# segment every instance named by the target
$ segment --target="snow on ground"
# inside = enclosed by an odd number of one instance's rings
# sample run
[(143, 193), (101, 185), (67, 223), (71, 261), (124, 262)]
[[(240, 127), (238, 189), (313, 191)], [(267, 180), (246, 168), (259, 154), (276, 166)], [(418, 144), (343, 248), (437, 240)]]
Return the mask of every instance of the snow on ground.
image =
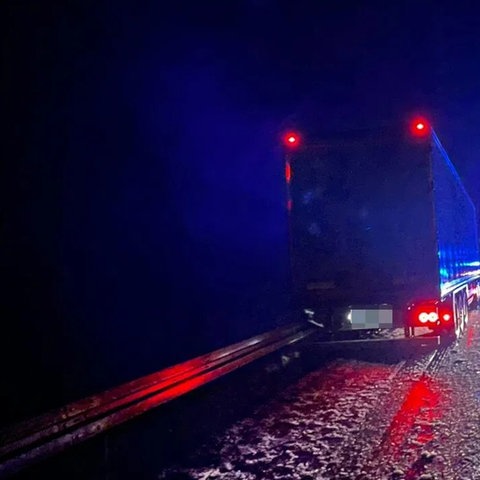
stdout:
[(412, 403), (416, 404), (412, 410), (413, 416), (411, 429), (395, 452), (391, 452), (390, 459), (396, 457), (406, 474), (402, 478), (410, 479), (430, 478), (434, 479), (471, 480), (480, 479), (480, 312), (470, 312), (470, 320), (461, 339), (447, 351), (446, 355), (438, 369), (432, 376), (426, 376), (417, 387), (416, 395), (410, 395)]
[[(339, 360), (307, 376), (260, 409), (252, 416), (234, 425), (206, 451), (197, 452), (196, 467), (176, 469), (194, 479), (242, 480), (287, 479), (302, 480), (343, 479), (368, 480), (395, 479), (418, 480), (441, 479), (480, 479), (480, 317), (479, 313), (472, 313), (465, 333), (457, 345), (450, 347), (436, 373), (431, 376), (421, 374), (429, 356), (412, 363), (389, 364)], [(158, 478), (168, 478), (172, 472), (163, 472)]]
[[(352, 478), (351, 474), (362, 475), (364, 458), (371, 450), (368, 436), (364, 434), (371, 422), (372, 416), (379, 418), (377, 408), (392, 390), (400, 369), (400, 365), (373, 364), (355, 361), (339, 361), (309, 375), (287, 390), (277, 399), (264, 406), (253, 416), (233, 425), (217, 443), (218, 452), (202, 452), (203, 458), (220, 458), (219, 462), (207, 463), (204, 468), (187, 469), (191, 477), (198, 479), (315, 479)], [(393, 398), (390, 403), (394, 405), (399, 401)]]

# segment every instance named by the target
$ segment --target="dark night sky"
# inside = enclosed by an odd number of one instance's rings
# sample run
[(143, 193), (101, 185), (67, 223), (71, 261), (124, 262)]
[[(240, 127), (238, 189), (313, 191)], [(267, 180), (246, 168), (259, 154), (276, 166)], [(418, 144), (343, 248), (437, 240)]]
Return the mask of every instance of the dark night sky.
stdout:
[[(420, 112), (431, 118), (476, 204), (480, 205), (478, 153), (480, 116), (480, 39), (476, 11), (458, 2), (336, 2), (263, 0), (199, 2), (60, 2), (5, 0), (1, 3), (3, 152), (1, 261), (3, 278), (1, 362), (6, 388), (0, 394), (9, 403), (33, 385), (51, 382), (55, 399), (40, 396), (33, 410), (120, 382), (190, 356), (273, 327), (287, 304), (287, 258), (283, 166), (277, 144), (280, 131), (296, 121), (328, 127), (368, 126)], [(26, 355), (35, 367), (11, 369), (11, 358)]]

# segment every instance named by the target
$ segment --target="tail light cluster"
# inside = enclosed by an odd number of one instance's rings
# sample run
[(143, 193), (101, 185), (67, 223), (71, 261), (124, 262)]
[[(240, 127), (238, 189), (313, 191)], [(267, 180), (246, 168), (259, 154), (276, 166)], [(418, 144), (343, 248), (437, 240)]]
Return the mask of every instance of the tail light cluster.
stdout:
[(453, 321), (453, 312), (450, 307), (441, 303), (431, 303), (427, 304), (416, 304), (409, 307), (412, 324), (419, 326), (447, 325)]
[(430, 312), (423, 312), (419, 313), (418, 317), (418, 321), (422, 324), (432, 323), (436, 323), (439, 319), (446, 322), (450, 321), (452, 317), (450, 313), (446, 312), (442, 314), (439, 315), (436, 311), (432, 311)]

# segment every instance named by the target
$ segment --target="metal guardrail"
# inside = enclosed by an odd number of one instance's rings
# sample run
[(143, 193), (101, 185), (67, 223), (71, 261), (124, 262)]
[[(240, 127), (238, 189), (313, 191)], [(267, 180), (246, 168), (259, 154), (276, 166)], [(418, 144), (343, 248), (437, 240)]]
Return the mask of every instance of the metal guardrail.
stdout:
[(12, 475), (32, 464), (65, 450), (157, 407), (212, 381), (285, 346), (296, 343), (312, 334), (316, 329), (299, 325), (290, 325), (257, 336), (132, 381), (104, 392), (73, 403), (54, 411), (20, 423), (0, 432), (0, 478)]

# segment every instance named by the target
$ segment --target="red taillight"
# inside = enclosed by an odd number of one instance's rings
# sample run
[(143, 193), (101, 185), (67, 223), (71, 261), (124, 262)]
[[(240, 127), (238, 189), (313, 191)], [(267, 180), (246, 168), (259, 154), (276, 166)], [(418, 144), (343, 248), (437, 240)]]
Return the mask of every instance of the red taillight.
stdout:
[(440, 318), (443, 322), (447, 323), (452, 321), (453, 319), (453, 313), (452, 309), (445, 306), (440, 310)]
[(438, 321), (438, 315), (436, 311), (423, 311), (418, 314), (418, 320), (421, 324), (434, 323)]
[(428, 313), (426, 312), (421, 312), (418, 316), (418, 318), (419, 322), (423, 324), (428, 322)]

